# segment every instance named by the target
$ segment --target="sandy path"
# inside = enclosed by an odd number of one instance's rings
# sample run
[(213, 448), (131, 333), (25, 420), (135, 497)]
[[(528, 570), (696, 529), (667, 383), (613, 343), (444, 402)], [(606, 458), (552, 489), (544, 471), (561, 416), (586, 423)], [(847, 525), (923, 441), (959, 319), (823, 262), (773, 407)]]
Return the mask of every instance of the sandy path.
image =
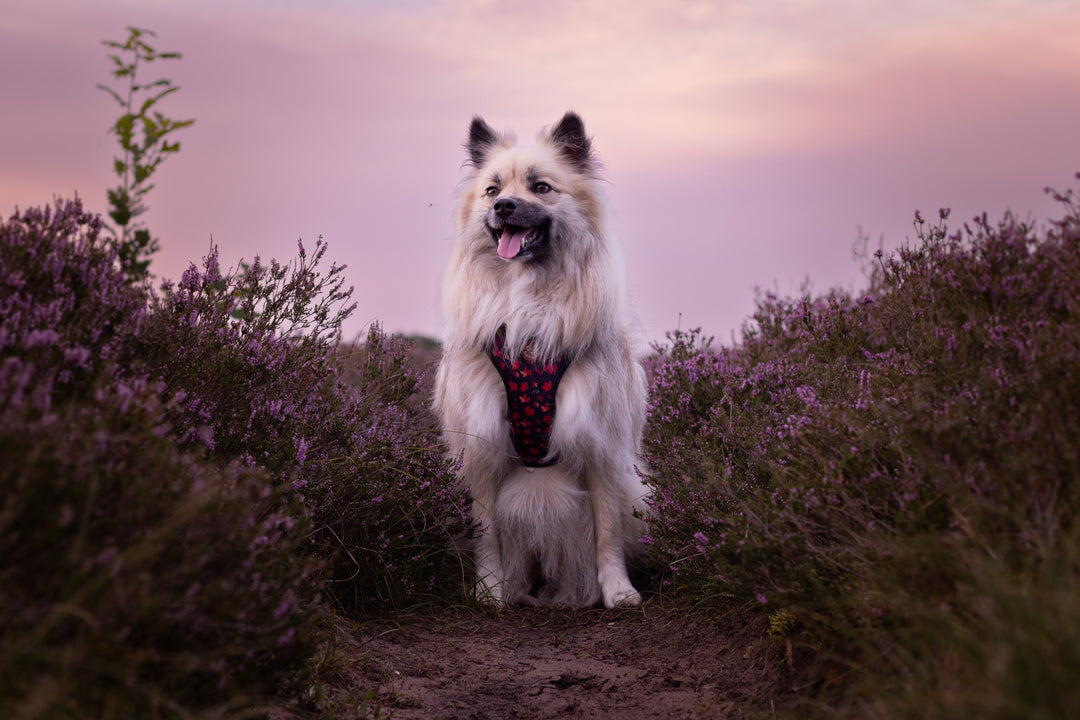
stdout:
[(367, 625), (338, 638), (339, 667), (328, 680), (331, 698), (359, 687), (377, 688), (367, 713), (407, 720), (493, 720), (507, 718), (737, 718), (770, 713), (771, 695), (778, 683), (776, 652), (758, 631), (723, 631), (713, 624), (651, 602), (642, 610), (631, 611), (524, 609), (494, 613), (458, 608), (396, 620), (393, 625)]

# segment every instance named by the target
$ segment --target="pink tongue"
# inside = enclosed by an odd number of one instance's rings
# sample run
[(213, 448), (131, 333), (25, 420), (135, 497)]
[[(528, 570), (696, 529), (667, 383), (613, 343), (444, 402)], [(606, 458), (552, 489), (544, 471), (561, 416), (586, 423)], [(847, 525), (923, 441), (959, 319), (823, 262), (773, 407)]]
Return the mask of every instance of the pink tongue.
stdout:
[(513, 234), (504, 229), (499, 241), (498, 248), (498, 252), (499, 256), (505, 259), (510, 259), (516, 256), (520, 252), (522, 240), (526, 238), (532, 229), (525, 229)]

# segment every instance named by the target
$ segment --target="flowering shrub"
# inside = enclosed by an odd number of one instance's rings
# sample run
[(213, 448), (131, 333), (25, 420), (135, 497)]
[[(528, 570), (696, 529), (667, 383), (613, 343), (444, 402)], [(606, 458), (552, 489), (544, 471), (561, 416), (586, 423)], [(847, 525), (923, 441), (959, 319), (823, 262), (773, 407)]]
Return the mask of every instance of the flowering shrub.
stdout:
[(177, 435), (181, 443), (200, 443), (213, 458), (263, 466), (281, 481), (304, 482), (296, 477), (303, 472), (308, 449), (321, 432), (333, 433), (333, 424), (341, 419), (323, 406), (334, 388), (329, 386), (336, 372), (334, 349), (341, 323), (353, 307), (341, 307), (352, 290), (342, 291), (341, 267), (333, 266), (323, 279), (316, 268), (327, 248), (321, 239), (310, 263), (301, 243), (298, 266), (294, 268), (274, 262), (265, 267), (257, 258), (245, 272), (221, 274), (216, 247), (209, 250), (201, 270), (191, 265), (176, 286), (165, 282), (162, 296), (153, 300), (149, 319), (139, 338), (139, 353), (169, 387), (185, 393), (175, 418)]
[(5, 503), (0, 519), (0, 589), (0, 714), (95, 716), (149, 716), (152, 708), (209, 708), (272, 690), (309, 655), (314, 563), (300, 552), (306, 522), (278, 499), (259, 469), (212, 465), (179, 449), (170, 435), (179, 397), (134, 360), (133, 341), (146, 327), (145, 301), (117, 269), (115, 250), (99, 241), (100, 220), (82, 212), (79, 201), (58, 201), (56, 208), (18, 213), (0, 228), (0, 491)]
[(221, 273), (215, 249), (157, 295), (126, 281), (113, 245), (99, 238), (101, 223), (75, 200), (16, 214), (0, 227), (0, 546), (0, 667), (0, 714), (138, 717), (233, 710), (301, 678), (313, 646), (314, 611), (325, 588), (342, 605), (364, 609), (392, 605), (434, 590), (437, 578), (454, 565), (445, 548), (465, 529), (464, 507), (420, 396), (426, 393), (423, 374), (405, 361), (406, 348), (373, 328), (365, 345), (338, 348), (341, 322), (351, 310), (337, 265), (324, 276), (317, 268), (327, 246), (320, 240), (310, 258), (302, 246), (296, 264), (254, 263), (238, 272)]
[(306, 486), (307, 501), (315, 521), (313, 537), (328, 547), (338, 549), (333, 580), (327, 589), (344, 605), (364, 609), (388, 604), (395, 606), (434, 593), (441, 578), (447, 583), (439, 586), (461, 590), (462, 558), (454, 551), (471, 527), (465, 496), (456, 486), (453, 467), (440, 444), (437, 420), (430, 410), (431, 366), (414, 363), (408, 342), (386, 336), (373, 325), (365, 343), (342, 347), (344, 374), (335, 396), (345, 403), (342, 413), (353, 420), (344, 447), (323, 449), (322, 479)]
[(160, 432), (167, 409), (159, 404), (155, 388), (108, 387), (104, 380), (91, 406), (69, 402), (43, 418), (27, 419), (4, 413), (0, 483), (7, 515), (0, 540), (5, 559), (0, 575), (5, 590), (0, 596), (0, 657), (6, 670), (0, 683), (0, 708), (19, 697), (25, 707), (76, 707), (79, 715), (97, 716), (110, 706), (119, 717), (147, 716), (155, 705), (209, 708), (279, 689), (279, 683), (291, 681), (312, 650), (310, 605), (313, 563), (298, 552), (305, 526), (277, 508), (260, 472), (232, 466), (221, 470), (182, 453)]
[[(982, 215), (950, 234), (945, 210), (934, 226), (915, 215), (921, 243), (887, 258), (878, 254), (867, 292), (855, 295), (837, 291), (794, 299), (763, 296), (739, 346), (713, 350), (699, 332), (673, 334), (656, 357), (645, 452), (655, 496), (649, 540), (680, 586), (716, 601), (762, 608), (783, 626), (793, 673), (804, 675), (805, 686), (832, 692), (848, 691), (852, 712), (928, 716), (1052, 716), (1080, 702), (1070, 675), (1079, 672), (1080, 611), (1076, 565), (1080, 544), (1075, 521), (1080, 473), (1080, 204), (1072, 192), (1061, 195), (1066, 215), (1038, 237), (1033, 227), (1008, 215), (995, 226)], [(892, 686), (875, 697), (896, 697), (895, 706), (868, 703), (852, 689), (853, 677)], [(1054, 668), (1032, 681), (1023, 664)]]
[(202, 270), (190, 266), (177, 286), (167, 285), (163, 297), (154, 306), (142, 338), (142, 351), (168, 386), (185, 392), (175, 417), (176, 433), (182, 444), (200, 444), (211, 457), (265, 468), (276, 480), (289, 485), (311, 519), (312, 549), (331, 561), (331, 594), (346, 607), (367, 609), (398, 604), (433, 589), (451, 539), (464, 531), (467, 512), (438, 442), (435, 422), (420, 396), (423, 373), (406, 364), (408, 349), (373, 326), (364, 345), (339, 347), (340, 325), (353, 307), (342, 307), (351, 293), (342, 289), (341, 267), (332, 266), (325, 278), (317, 270), (327, 246), (320, 239), (310, 260), (301, 243), (297, 266), (262, 265), (258, 259), (243, 272), (221, 274), (215, 248), (205, 257)]
[[(36, 389), (41, 414), (49, 409), (45, 403), (88, 394), (99, 369), (108, 366), (128, 366), (133, 358), (125, 339), (139, 330), (146, 317), (145, 298), (138, 290), (128, 287), (114, 270), (115, 250), (100, 236), (102, 225), (100, 218), (82, 211), (79, 199), (57, 201), (56, 208), (34, 209), (14, 215), (0, 227), (0, 371), (5, 380), (19, 376)], [(19, 392), (29, 392), (30, 385), (20, 385)]]

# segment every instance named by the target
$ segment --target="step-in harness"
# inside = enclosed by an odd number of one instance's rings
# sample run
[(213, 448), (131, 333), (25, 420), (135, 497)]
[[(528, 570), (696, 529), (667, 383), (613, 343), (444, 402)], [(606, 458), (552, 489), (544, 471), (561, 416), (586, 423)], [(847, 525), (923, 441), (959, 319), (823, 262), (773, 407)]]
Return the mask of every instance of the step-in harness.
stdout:
[(558, 462), (558, 456), (549, 457), (549, 444), (556, 411), (556, 394), (560, 380), (572, 360), (565, 355), (549, 360), (538, 360), (527, 348), (517, 357), (509, 357), (505, 350), (505, 326), (501, 326), (497, 332), (488, 353), (503, 382), (507, 399), (507, 415), (512, 443), (521, 464), (527, 467), (546, 467)]

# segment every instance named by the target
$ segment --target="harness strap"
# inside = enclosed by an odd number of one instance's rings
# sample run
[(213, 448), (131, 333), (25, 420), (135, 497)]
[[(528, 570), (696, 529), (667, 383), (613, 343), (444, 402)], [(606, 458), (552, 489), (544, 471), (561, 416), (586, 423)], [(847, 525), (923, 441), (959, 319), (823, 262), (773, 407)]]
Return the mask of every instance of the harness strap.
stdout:
[(510, 357), (505, 351), (505, 326), (501, 326), (497, 332), (488, 354), (503, 381), (507, 399), (507, 414), (512, 444), (520, 462), (527, 467), (547, 467), (558, 461), (558, 456), (548, 458), (550, 440), (556, 409), (556, 394), (559, 383), (572, 358), (565, 356), (546, 362), (530, 358), (527, 350), (517, 357)]

